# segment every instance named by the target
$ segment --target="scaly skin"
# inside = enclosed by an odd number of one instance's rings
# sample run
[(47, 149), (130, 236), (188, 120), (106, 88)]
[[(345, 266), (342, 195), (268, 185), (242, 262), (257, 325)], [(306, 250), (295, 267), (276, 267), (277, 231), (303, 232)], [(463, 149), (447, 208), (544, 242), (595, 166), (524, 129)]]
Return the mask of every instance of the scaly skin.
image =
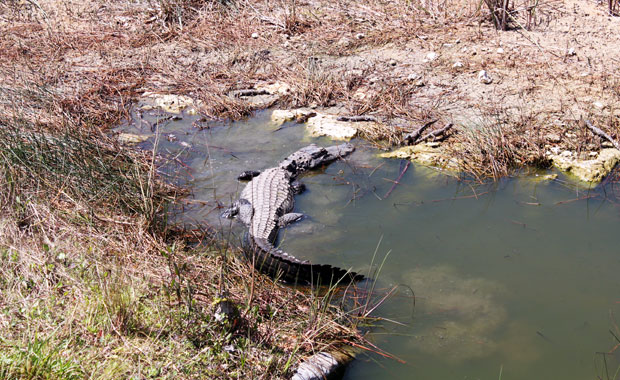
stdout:
[(299, 175), (306, 171), (330, 162), (353, 151), (354, 147), (350, 144), (343, 144), (325, 149), (312, 144), (290, 155), (276, 167), (268, 169), (251, 180), (242, 192), (240, 198), (231, 208), (224, 212), (223, 216), (228, 217), (238, 215), (240, 220), (249, 228), (245, 241), (245, 253), (257, 269), (283, 281), (292, 283), (321, 284), (325, 285), (363, 279), (362, 275), (327, 265), (312, 264), (308, 261), (300, 260), (274, 246), (278, 231), (280, 218), (293, 210), (295, 190), (292, 184)]

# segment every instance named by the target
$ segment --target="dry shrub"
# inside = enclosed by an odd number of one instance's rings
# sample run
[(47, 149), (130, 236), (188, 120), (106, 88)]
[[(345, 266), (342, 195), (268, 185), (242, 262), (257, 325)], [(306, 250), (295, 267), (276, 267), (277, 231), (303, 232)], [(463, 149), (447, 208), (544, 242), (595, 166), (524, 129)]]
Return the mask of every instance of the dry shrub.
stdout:
[(521, 123), (496, 118), (495, 120), (489, 119), (478, 125), (460, 128), (458, 132), (458, 142), (447, 147), (449, 154), (457, 158), (462, 172), (472, 175), (481, 181), (487, 178), (497, 179), (510, 175), (516, 170), (528, 166), (547, 168), (550, 163), (544, 152), (544, 141), (538, 128), (533, 124), (534, 120), (528, 118)]

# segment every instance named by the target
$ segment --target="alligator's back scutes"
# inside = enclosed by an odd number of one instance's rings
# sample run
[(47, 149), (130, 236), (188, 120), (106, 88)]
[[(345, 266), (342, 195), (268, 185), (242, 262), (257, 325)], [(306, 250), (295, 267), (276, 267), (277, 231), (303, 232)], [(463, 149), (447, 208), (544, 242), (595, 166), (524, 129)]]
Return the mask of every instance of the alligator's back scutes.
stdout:
[(361, 275), (328, 265), (312, 264), (308, 261), (302, 261), (274, 246), (281, 217), (291, 211), (294, 205), (294, 190), (291, 184), (299, 174), (332, 161), (353, 151), (354, 147), (350, 144), (347, 143), (325, 149), (312, 144), (290, 155), (276, 167), (268, 169), (250, 181), (241, 194), (240, 199), (222, 215), (229, 217), (236, 215), (248, 226), (248, 233), (245, 240), (245, 251), (248, 259), (252, 261), (257, 269), (286, 282), (316, 284), (332, 284), (338, 282), (347, 282), (362, 279)]

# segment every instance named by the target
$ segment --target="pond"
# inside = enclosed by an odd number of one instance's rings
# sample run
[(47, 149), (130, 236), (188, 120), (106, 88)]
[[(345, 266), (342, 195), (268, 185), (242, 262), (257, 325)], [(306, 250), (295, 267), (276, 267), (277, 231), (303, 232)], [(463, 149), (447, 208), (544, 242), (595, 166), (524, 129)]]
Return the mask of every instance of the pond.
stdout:
[[(422, 166), (377, 158), (377, 152), (362, 141), (353, 141), (359, 148), (346, 160), (333, 163), (323, 171), (302, 177), (308, 189), (296, 198), (296, 210), (308, 217), (280, 232), (280, 244), (287, 252), (316, 263), (330, 264), (366, 274), (380, 269), (376, 288), (384, 294), (396, 287), (394, 295), (378, 307), (374, 314), (386, 318), (369, 335), (373, 343), (400, 360), (388, 359), (376, 353), (364, 353), (348, 368), (344, 379), (448, 379), (568, 379), (613, 378), (620, 362), (620, 350), (604, 355), (620, 342), (616, 320), (620, 319), (620, 211), (614, 180), (592, 190), (561, 175), (553, 181), (531, 174), (482, 185)], [(280, 127), (271, 124), (268, 110), (247, 121), (230, 124), (213, 124), (197, 128), (198, 116), (184, 115), (182, 119), (157, 122), (158, 116), (144, 113), (142, 127), (132, 124), (121, 128), (126, 132), (148, 135), (158, 129), (158, 150), (172, 160), (168, 174), (193, 187), (193, 197), (187, 201), (176, 223), (209, 225), (223, 231), (231, 221), (220, 219), (218, 205), (228, 206), (244, 185), (234, 179), (242, 170), (270, 168), (288, 154), (312, 142), (326, 146), (335, 143), (325, 138), (310, 138), (301, 124), (287, 123)], [(149, 150), (156, 140), (152, 137), (141, 145)], [(397, 186), (393, 182), (408, 167)]]

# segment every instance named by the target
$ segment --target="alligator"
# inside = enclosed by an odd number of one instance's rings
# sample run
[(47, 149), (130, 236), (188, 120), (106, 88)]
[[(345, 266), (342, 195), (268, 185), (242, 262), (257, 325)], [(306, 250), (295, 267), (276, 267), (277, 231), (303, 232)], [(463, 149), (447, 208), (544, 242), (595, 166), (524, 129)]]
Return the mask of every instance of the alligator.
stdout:
[(294, 206), (294, 195), (303, 191), (305, 187), (296, 179), (304, 172), (322, 166), (350, 153), (354, 150), (354, 146), (348, 142), (340, 145), (323, 148), (313, 144), (303, 148), (290, 155), (275, 167), (266, 170), (261, 173), (257, 171), (246, 171), (240, 175), (238, 179), (251, 179), (242, 191), (239, 199), (222, 213), (222, 217), (230, 218), (236, 217), (249, 228), (244, 237), (243, 251), (248, 259), (252, 261), (256, 269), (284, 282), (302, 284), (324, 284), (347, 283), (363, 279), (363, 275), (328, 265), (312, 264), (308, 261), (299, 259), (274, 246), (280, 228), (302, 218), (303, 214), (291, 212)]

